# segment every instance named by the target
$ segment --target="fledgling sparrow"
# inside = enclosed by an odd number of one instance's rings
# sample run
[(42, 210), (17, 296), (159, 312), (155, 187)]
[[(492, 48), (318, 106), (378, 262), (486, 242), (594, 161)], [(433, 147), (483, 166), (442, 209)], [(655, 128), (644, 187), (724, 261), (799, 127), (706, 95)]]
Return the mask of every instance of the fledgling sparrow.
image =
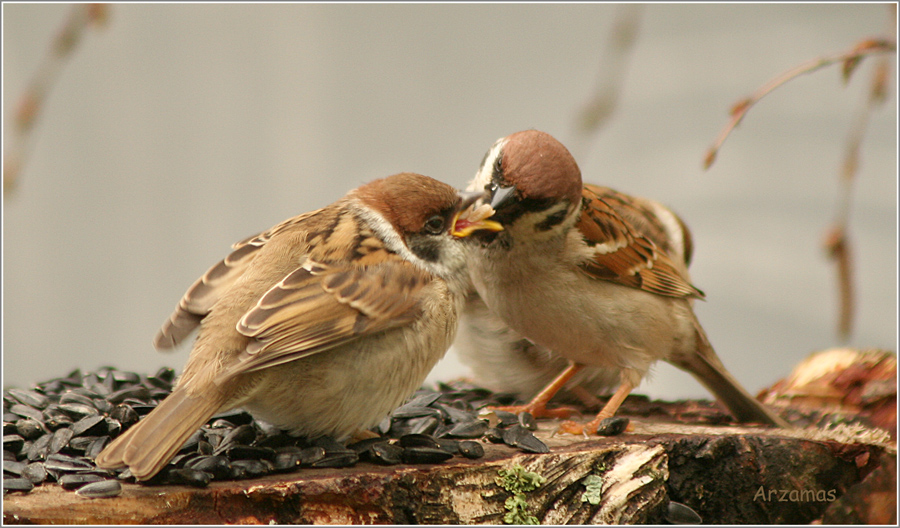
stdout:
[(190, 287), (156, 337), (157, 348), (172, 348), (199, 326), (199, 333), (188, 361), (172, 393), (149, 414), (110, 444), (95, 460), (103, 468), (129, 467), (136, 479), (145, 480), (156, 474), (174, 455), (192, 433), (216, 413), (238, 407), (298, 436), (330, 435), (339, 439), (373, 426), (420, 387), (424, 379), (452, 342), (468, 287), (462, 238), (481, 229), (502, 229), (487, 219), (488, 207), (469, 208), (479, 193), (460, 193), (449, 186), (423, 175), (403, 173), (364, 184), (329, 206), (290, 219), (234, 245), (232, 253), (210, 269)]
[(788, 426), (784, 421), (748, 394), (721, 363), (693, 312), (692, 301), (704, 295), (690, 283), (686, 263), (690, 245), (685, 225), (670, 211), (649, 201), (641, 203), (626, 195), (607, 189), (583, 184), (579, 168), (568, 150), (550, 135), (530, 129), (498, 140), (486, 155), (469, 189), (486, 189), (502, 231), (476, 234), (466, 245), (470, 255), (468, 263), (474, 287), (489, 309), (514, 331), (569, 361), (569, 366), (524, 408), (537, 415), (556, 415), (545, 404), (572, 377), (587, 365), (619, 372), (619, 387), (595, 419), (583, 425), (564, 421), (561, 430), (574, 433), (595, 432), (601, 420), (613, 416), (624, 399), (637, 386), (655, 361), (663, 359), (689, 372), (718, 397), (739, 421)]
[[(463, 363), (470, 367), (474, 382), (493, 391), (512, 393), (523, 399), (531, 399), (565, 370), (569, 362), (563, 357), (535, 344), (506, 325), (500, 317), (490, 311), (474, 289), (469, 295), (460, 318), (460, 327), (453, 348)], [(649, 199), (623, 194), (606, 187), (584, 184), (584, 195), (601, 199), (638, 232), (649, 239), (678, 265), (685, 277), (693, 254), (692, 238), (690, 232), (678, 215), (660, 203)], [(614, 369), (591, 366), (585, 366), (553, 396), (556, 401), (579, 402), (590, 407), (599, 407), (599, 400), (593, 395), (609, 392), (619, 384), (619, 372)]]

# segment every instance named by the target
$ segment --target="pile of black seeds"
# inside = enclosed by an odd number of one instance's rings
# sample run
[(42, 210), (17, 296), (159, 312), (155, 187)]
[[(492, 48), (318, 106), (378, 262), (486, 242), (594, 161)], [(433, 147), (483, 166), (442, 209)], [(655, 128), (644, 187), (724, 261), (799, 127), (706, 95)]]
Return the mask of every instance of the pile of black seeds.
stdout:
[[(349, 467), (361, 461), (383, 464), (434, 464), (459, 456), (476, 459), (485, 455), (481, 440), (509, 445), (528, 452), (549, 452), (548, 447), (531, 433), (537, 426), (529, 413), (513, 414), (495, 410), (491, 423), (479, 417), (478, 410), (486, 406), (511, 404), (511, 397), (459, 382), (439, 384), (436, 390), (422, 388), (374, 429), (372, 438), (344, 445), (329, 437), (296, 438), (239, 410), (217, 415), (190, 437), (166, 468), (144, 484), (182, 484), (203, 487), (213, 480), (232, 480), (252, 478), (273, 473), (288, 473), (304, 468)], [(106, 470), (94, 466), (94, 459), (108, 443), (149, 412), (171, 392), (176, 373), (167, 367), (150, 376), (108, 368), (92, 372), (73, 371), (67, 376), (40, 383), (30, 389), (9, 389), (3, 391), (3, 492), (26, 492), (46, 482), (55, 482), (86, 497), (111, 497), (121, 493), (120, 481), (135, 482), (128, 469)]]

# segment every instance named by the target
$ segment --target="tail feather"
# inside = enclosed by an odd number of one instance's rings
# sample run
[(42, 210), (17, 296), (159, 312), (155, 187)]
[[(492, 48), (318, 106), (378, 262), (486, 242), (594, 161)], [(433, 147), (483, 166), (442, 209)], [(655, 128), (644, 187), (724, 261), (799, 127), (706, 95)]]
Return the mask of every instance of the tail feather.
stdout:
[(734, 417), (740, 422), (761, 423), (786, 428), (792, 428), (788, 423), (749, 394), (724, 366), (709, 342), (705, 333), (696, 320), (694, 324), (696, 330), (697, 344), (696, 352), (684, 356), (674, 357), (669, 361), (676, 366), (690, 373), (709, 390), (713, 393), (720, 402), (727, 407)]
[(154, 410), (105, 448), (96, 459), (96, 464), (100, 467), (111, 469), (129, 467), (133, 475), (139, 480), (147, 480), (156, 474), (171, 460), (187, 439), (221, 407), (223, 400), (208, 394), (195, 396), (187, 394), (183, 388), (177, 388)]

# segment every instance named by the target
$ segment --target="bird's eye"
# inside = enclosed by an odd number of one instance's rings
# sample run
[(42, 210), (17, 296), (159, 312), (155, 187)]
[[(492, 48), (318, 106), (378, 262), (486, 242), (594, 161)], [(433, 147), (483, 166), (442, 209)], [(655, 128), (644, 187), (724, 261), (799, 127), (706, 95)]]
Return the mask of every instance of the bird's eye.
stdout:
[(429, 218), (425, 223), (424, 230), (431, 234), (439, 234), (443, 232), (445, 228), (445, 220), (441, 215), (436, 215)]

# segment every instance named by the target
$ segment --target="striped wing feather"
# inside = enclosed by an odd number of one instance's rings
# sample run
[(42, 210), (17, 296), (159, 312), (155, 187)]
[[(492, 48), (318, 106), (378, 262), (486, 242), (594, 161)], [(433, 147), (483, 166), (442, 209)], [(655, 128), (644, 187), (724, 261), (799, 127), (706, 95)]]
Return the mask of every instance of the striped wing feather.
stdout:
[(647, 217), (647, 211), (631, 207), (627, 201), (621, 199), (622, 195), (608, 189), (586, 184), (583, 191), (583, 203), (582, 214), (577, 225), (588, 245), (594, 249), (593, 255), (581, 265), (582, 270), (591, 276), (664, 296), (702, 298), (703, 294), (688, 281), (673, 263), (669, 255), (648, 236), (637, 229), (627, 218)]

